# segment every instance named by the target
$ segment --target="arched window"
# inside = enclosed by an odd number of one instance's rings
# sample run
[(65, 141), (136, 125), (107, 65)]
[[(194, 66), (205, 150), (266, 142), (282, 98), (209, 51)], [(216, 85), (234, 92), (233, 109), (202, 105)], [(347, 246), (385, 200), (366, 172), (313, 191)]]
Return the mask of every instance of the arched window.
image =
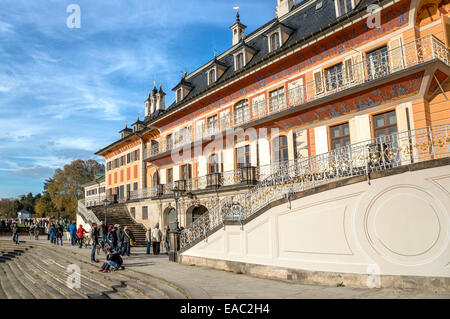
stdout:
[(270, 51), (273, 51), (278, 49), (279, 47), (280, 49), (280, 37), (278, 32), (276, 32), (272, 34), (270, 38)]
[(242, 100), (235, 105), (234, 112), (234, 121), (235, 125), (237, 125), (248, 121), (249, 119), (249, 107), (248, 100)]
[(273, 148), (274, 160), (276, 163), (289, 161), (288, 160), (288, 141), (286, 136), (279, 136), (273, 140), (272, 146)]
[(216, 71), (217, 70), (213, 69), (208, 72), (208, 83), (211, 84), (215, 82), (216, 80)]
[(236, 70), (237, 70), (241, 69), (244, 65), (244, 54), (242, 53), (240, 53), (236, 55), (236, 63), (235, 61)]
[(160, 184), (159, 172), (157, 171), (153, 174), (152, 181), (152, 186), (156, 187), (156, 186)]
[(218, 155), (217, 154), (213, 154), (209, 156), (208, 163), (208, 170), (209, 174), (218, 173), (219, 171)]

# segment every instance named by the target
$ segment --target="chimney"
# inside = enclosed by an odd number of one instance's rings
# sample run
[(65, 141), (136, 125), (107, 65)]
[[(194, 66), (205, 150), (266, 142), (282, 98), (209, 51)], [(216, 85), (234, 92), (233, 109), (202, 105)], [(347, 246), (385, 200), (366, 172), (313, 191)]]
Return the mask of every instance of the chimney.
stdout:
[(290, 12), (295, 5), (296, 4), (296, 0), (277, 0), (276, 15), (277, 18), (280, 18)]
[(232, 31), (232, 42), (233, 46), (237, 44), (242, 40), (245, 38), (245, 29), (248, 27), (246, 26), (240, 22), (240, 18), (239, 11), (237, 11), (236, 20), (235, 24), (230, 27), (230, 28)]

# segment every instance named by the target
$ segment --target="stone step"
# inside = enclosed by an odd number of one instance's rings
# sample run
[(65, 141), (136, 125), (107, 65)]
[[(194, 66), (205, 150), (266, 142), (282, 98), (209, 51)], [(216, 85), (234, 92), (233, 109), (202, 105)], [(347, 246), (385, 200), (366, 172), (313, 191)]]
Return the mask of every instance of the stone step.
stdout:
[[(75, 288), (76, 291), (83, 294), (85, 298), (92, 299), (108, 299), (106, 292), (110, 293), (114, 293), (114, 291), (111, 291), (111, 288), (100, 285), (96, 282), (94, 282), (81, 271), (80, 276), (80, 288)], [(67, 268), (59, 266), (57, 263), (46, 254), (43, 263), (47, 265), (47, 269), (60, 278), (64, 283), (67, 279), (68, 274), (66, 271)], [(33, 254), (39, 258), (43, 257), (41, 256), (37, 250)]]
[[(85, 266), (78, 263), (80, 267), (81, 275), (82, 279), (82, 283), (91, 286), (91, 289), (97, 290), (97, 293), (112, 299), (118, 298), (125, 299), (134, 298), (137, 296), (134, 294), (129, 292), (125, 289), (120, 281), (113, 281), (106, 278), (99, 278), (98, 271), (99, 267), (94, 271), (88, 269)], [(44, 253), (47, 258), (53, 262), (55, 266), (59, 267), (61, 272), (66, 270), (69, 265), (73, 263), (60, 256), (50, 252), (47, 250), (42, 249), (40, 253)], [(96, 286), (101, 288), (96, 288)]]
[(4, 263), (0, 263), (0, 283), (4, 292), (5, 292), (7, 298), (10, 299), (21, 299), (22, 297), (19, 293), (13, 286), (13, 284), (10, 280), (8, 275), (3, 266)]
[[(125, 271), (121, 271), (113, 273), (111, 273), (115, 276), (121, 277), (123, 281), (127, 281), (127, 285), (134, 287), (139, 290), (149, 290), (145, 287), (155, 290), (167, 298), (183, 299), (187, 298), (186, 293), (182, 292), (181, 293), (182, 289), (178, 287), (174, 284), (154, 276), (137, 272), (133, 270), (126, 269)], [(70, 256), (67, 258), (76, 258), (76, 260), (81, 262), (88, 263), (88, 262), (84, 260), (86, 257), (75, 252), (71, 252)], [(60, 252), (67, 255), (68, 252), (62, 251)], [(126, 259), (124, 264), (126, 268)]]
[[(137, 285), (131, 282), (129, 277), (124, 274), (124, 271), (120, 271), (112, 273), (106, 273), (97, 272), (101, 265), (94, 264), (87, 261), (78, 257), (76, 257), (77, 253), (69, 255), (63, 254), (72, 262), (76, 262), (86, 268), (90, 269), (90, 272), (96, 274), (101, 277), (108, 280), (116, 280), (120, 284), (125, 284), (128, 288), (133, 289), (135, 293), (140, 294), (139, 299), (147, 296), (153, 299), (159, 299), (167, 297), (165, 294), (162, 294), (152, 286), (148, 287), (141, 285)], [(51, 254), (56, 252), (51, 252), (47, 248), (47, 253)], [(142, 278), (138, 279), (142, 281)]]
[(50, 299), (65, 299), (69, 297), (66, 295), (61, 293), (59, 289), (53, 284), (46, 279), (46, 277), (39, 273), (37, 271), (34, 267), (32, 267), (25, 261), (18, 257), (15, 261), (17, 265), (23, 269), (25, 273), (27, 273), (29, 279), (34, 281), (35, 284), (43, 290)]
[(11, 272), (20, 284), (34, 296), (32, 297), (38, 299), (42, 299), (46, 298), (46, 294), (42, 291), (38, 289), (35, 285), (31, 284), (30, 284), (29, 280), (24, 273), (20, 267), (16, 264), (15, 259), (6, 264), (9, 266)]
[(85, 296), (81, 293), (80, 293), (73, 289), (68, 288), (65, 281), (66, 280), (62, 280), (48, 271), (46, 266), (43, 266), (28, 256), (27, 255), (23, 255), (24, 262), (29, 262), (30, 267), (34, 267), (37, 271), (41, 273), (41, 278), (45, 278), (46, 282), (65, 296), (70, 299), (85, 299)]

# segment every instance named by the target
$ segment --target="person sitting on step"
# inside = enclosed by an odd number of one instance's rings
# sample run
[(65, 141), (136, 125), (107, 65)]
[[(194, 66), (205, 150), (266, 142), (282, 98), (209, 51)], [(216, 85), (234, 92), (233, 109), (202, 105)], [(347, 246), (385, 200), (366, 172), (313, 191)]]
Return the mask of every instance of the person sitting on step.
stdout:
[(104, 273), (117, 270), (120, 268), (124, 271), (125, 267), (121, 265), (123, 264), (123, 260), (121, 257), (119, 252), (117, 251), (112, 247), (108, 247), (108, 254), (106, 258), (106, 262), (104, 263), (99, 271)]

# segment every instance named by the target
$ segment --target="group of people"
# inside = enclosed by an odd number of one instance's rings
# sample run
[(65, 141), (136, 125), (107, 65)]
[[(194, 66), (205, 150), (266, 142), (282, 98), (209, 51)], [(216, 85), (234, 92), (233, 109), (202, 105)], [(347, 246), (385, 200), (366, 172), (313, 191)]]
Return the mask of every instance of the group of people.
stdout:
[(146, 233), (147, 249), (146, 254), (150, 254), (151, 249), (153, 246), (153, 254), (155, 255), (159, 255), (161, 251), (161, 242), (165, 242), (166, 254), (169, 254), (170, 250), (170, 235), (169, 237), (170, 230), (169, 226), (165, 226), (164, 231), (164, 235), (163, 233), (159, 228), (159, 223), (157, 223), (153, 229), (149, 227)]

